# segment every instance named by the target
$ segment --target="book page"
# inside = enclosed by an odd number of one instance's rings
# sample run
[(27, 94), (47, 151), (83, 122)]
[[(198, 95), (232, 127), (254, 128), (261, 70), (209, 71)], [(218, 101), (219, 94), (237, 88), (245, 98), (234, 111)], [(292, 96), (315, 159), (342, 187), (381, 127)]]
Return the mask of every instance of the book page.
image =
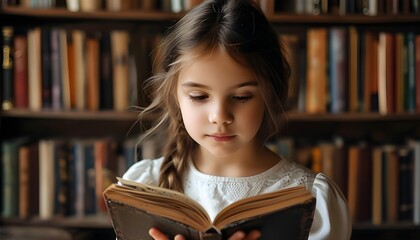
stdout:
[(314, 198), (310, 192), (303, 186), (297, 186), (270, 193), (262, 194), (258, 195), (248, 198), (240, 200), (228, 206), (219, 213), (216, 217), (214, 221), (215, 226), (220, 229), (224, 226), (236, 221), (272, 212), (281, 209), (289, 207), (309, 200)]
[(211, 224), (210, 218), (203, 207), (187, 196), (181, 193), (171, 190), (144, 184), (138, 183), (133, 181), (117, 178), (119, 180), (119, 184), (115, 184), (109, 187), (106, 192), (106, 198), (132, 205), (134, 207), (146, 210), (148, 212), (175, 220), (196, 228), (203, 230), (208, 228)]
[(176, 191), (159, 187), (140, 183), (124, 179), (117, 177), (118, 181), (124, 186), (128, 186), (144, 192), (153, 194), (154, 195), (158, 195), (168, 197), (172, 199), (177, 199), (177, 201), (185, 202), (192, 205), (198, 209), (203, 212), (206, 212), (204, 208), (192, 199), (186, 195)]

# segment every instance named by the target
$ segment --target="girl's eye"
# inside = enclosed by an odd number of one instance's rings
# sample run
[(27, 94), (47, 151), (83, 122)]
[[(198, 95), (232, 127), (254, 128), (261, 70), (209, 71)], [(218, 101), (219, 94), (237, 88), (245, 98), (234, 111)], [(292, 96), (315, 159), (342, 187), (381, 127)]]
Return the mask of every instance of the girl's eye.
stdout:
[(236, 101), (241, 102), (239, 103), (243, 103), (251, 99), (253, 97), (251, 96), (233, 96), (232, 98)]
[(200, 102), (206, 100), (208, 97), (205, 95), (189, 95), (190, 100), (194, 102)]

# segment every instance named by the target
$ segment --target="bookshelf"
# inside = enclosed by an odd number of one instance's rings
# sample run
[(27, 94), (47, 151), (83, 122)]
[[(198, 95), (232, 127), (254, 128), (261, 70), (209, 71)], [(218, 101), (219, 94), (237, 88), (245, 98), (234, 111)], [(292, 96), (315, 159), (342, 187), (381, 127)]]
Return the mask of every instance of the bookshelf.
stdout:
[[(279, 138), (292, 139), (295, 148), (308, 147), (313, 148), (324, 142), (333, 142), (338, 135), (344, 142), (345, 148), (363, 143), (373, 148), (385, 145), (405, 146), (406, 138), (420, 140), (420, 111), (416, 109), (386, 112), (379, 112), (379, 108), (366, 110), (362, 107), (349, 111), (350, 103), (346, 103), (344, 110), (337, 113), (331, 113), (330, 108), (331, 102), (326, 102), (325, 111), (309, 113), (304, 108), (298, 109), (299, 101), (296, 97), (295, 106), (287, 113), (287, 124)], [(143, 50), (136, 59), (148, 68), (139, 70), (137, 80), (141, 82), (152, 72), (149, 54), (154, 47), (155, 36), (159, 36), (170, 26), (184, 14), (180, 12), (176, 13), (157, 9), (147, 10), (141, 9), (113, 12), (102, 9), (94, 12), (71, 12), (63, 8), (45, 9), (34, 9), (11, 6), (5, 6), (0, 9), (0, 27), (12, 26), (19, 31), (30, 29), (37, 26), (50, 28), (58, 26), (69, 31), (80, 28), (88, 35), (97, 31), (108, 32), (116, 29), (125, 30), (139, 37), (146, 36), (150, 41), (138, 48)], [(142, 130), (137, 122), (137, 111), (121, 111), (105, 108), (79, 110), (74, 108), (53, 110), (45, 109), (34, 110), (27, 107), (0, 111), (0, 134), (2, 143), (17, 137), (30, 136), (36, 139), (60, 138), (69, 139), (106, 138), (111, 137), (118, 140), (119, 144), (128, 138), (137, 136)], [(352, 28), (358, 33), (407, 33), (411, 32), (418, 37), (420, 33), (417, 26), (420, 22), (420, 15), (416, 13), (406, 14), (378, 14), (373, 16), (351, 13), (343, 15), (324, 13), (318, 15), (306, 14), (298, 14), (292, 11), (279, 11), (275, 9), (267, 16), (281, 35), (291, 35), (297, 37), (298, 44), (306, 50), (308, 29), (324, 28), (328, 33), (331, 28), (341, 27), (348, 33)], [(0, 229), (8, 229), (6, 227), (63, 229), (75, 239), (115, 239), (111, 226), (106, 216), (102, 213), (83, 217), (61, 217), (48, 219), (9, 217), (0, 217)], [(420, 235), (420, 225), (409, 221), (384, 221), (374, 224), (371, 219), (355, 220), (352, 239), (418, 239)], [(137, 93), (139, 98), (136, 104), (142, 105), (147, 100), (138, 84)], [(306, 59), (306, 52), (295, 55)], [(329, 72), (326, 72), (326, 79), (330, 78)], [(350, 72), (346, 72), (345, 76), (350, 78)], [(364, 101), (360, 100), (360, 105), (364, 106)], [(415, 72), (420, 71), (417, 64)], [(371, 212), (372, 205), (366, 210)], [(302, 77), (306, 82), (306, 74)], [(351, 59), (348, 54), (345, 59)], [(303, 74), (306, 69), (300, 69)], [(362, 77), (358, 74), (356, 80)], [(349, 86), (346, 90), (351, 91)]]

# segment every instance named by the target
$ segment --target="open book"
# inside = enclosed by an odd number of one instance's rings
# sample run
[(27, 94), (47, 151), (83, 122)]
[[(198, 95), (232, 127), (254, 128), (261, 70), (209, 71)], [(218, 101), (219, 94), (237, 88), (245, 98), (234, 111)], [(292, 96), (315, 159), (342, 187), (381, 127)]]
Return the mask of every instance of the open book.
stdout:
[(223, 209), (212, 221), (203, 207), (187, 196), (179, 192), (118, 178), (119, 183), (110, 185), (104, 192), (104, 196), (113, 226), (118, 239), (125, 240), (152, 239), (148, 233), (150, 228), (155, 227), (168, 235), (171, 240), (175, 235), (180, 234), (190, 240), (209, 239), (228, 239), (230, 235), (239, 230), (247, 232), (256, 229), (261, 231), (262, 235), (261, 239), (299, 240), (308, 238), (310, 228), (312, 224), (315, 208), (315, 199), (309, 191), (303, 186), (289, 188), (270, 193), (262, 194), (237, 201)]

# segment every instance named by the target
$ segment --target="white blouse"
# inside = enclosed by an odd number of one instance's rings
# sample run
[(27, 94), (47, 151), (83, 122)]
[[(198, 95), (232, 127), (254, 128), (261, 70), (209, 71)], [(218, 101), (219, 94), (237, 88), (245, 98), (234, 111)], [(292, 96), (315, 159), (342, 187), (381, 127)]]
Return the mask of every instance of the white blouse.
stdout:
[[(316, 198), (316, 210), (309, 237), (310, 240), (343, 240), (350, 239), (352, 227), (348, 209), (346, 201), (338, 187), (322, 173), (316, 174), (296, 163), (285, 159), (266, 171), (254, 176), (237, 178), (214, 176), (201, 173), (195, 168), (194, 164), (190, 164), (184, 179), (184, 193), (202, 205), (207, 211), (212, 219), (225, 207), (234, 202), (241, 199), (263, 193), (272, 192), (284, 188), (300, 185), (304, 185), (313, 193)], [(158, 185), (159, 173), (163, 158), (153, 160), (143, 160), (133, 165), (123, 176), (123, 178), (147, 184)]]

